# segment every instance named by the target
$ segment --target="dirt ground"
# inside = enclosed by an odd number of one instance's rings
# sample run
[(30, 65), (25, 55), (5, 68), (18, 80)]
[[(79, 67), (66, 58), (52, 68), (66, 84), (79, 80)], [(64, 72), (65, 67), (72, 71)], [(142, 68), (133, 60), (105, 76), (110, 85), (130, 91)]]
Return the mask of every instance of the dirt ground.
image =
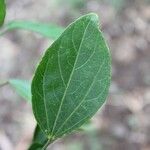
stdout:
[[(90, 12), (96, 12), (100, 17), (101, 28), (108, 42), (112, 56), (112, 81), (108, 99), (105, 105), (92, 120), (93, 127), (84, 132), (72, 134), (65, 137), (52, 145), (49, 149), (54, 150), (150, 150), (150, 2), (142, 0), (128, 0), (124, 1), (118, 0), (117, 3), (110, 3), (105, 1), (93, 0), (83, 0), (74, 1), (50, 0), (52, 1), (44, 0), (12, 0), (7, 0), (7, 7), (8, 5), (6, 22), (13, 20), (26, 20), (41, 21), (46, 23), (51, 22), (65, 27), (72, 21), (83, 14)], [(42, 37), (40, 35), (26, 31), (18, 30), (7, 33), (2, 37), (0, 37), (0, 80), (11, 78), (17, 78), (31, 80), (35, 68), (38, 61), (45, 49), (49, 47), (52, 41)], [(31, 105), (19, 97), (10, 86), (6, 86), (0, 89), (0, 150), (26, 150), (32, 138), (32, 134), (35, 126), (35, 121), (31, 109)]]

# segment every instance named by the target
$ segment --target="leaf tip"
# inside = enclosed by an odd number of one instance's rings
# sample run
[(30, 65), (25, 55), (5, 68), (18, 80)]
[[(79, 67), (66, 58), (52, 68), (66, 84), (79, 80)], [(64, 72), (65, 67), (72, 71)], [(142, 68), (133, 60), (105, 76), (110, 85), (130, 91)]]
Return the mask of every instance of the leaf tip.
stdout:
[(87, 15), (92, 21), (97, 22), (98, 22), (99, 18), (99, 16), (95, 13), (92, 12), (92, 13), (87, 14)]

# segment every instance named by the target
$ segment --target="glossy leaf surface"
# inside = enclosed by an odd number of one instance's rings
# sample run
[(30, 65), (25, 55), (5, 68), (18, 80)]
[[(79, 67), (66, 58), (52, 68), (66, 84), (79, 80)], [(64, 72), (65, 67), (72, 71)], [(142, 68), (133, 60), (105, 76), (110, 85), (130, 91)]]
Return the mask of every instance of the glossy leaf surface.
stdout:
[(0, 26), (2, 26), (3, 25), (6, 13), (6, 9), (5, 0), (0, 0)]
[(78, 19), (70, 25), (68, 27), (63, 33), (52, 45), (46, 52), (35, 73), (32, 83), (32, 101), (33, 111), (36, 119), (40, 127), (50, 140), (58, 139), (57, 138), (78, 128), (88, 120), (95, 114), (105, 101), (108, 91), (110, 83), (110, 71), (111, 73), (110, 56), (109, 51), (101, 32), (100, 32), (98, 23), (98, 19), (97, 15), (93, 14), (88, 14)]
[(36, 22), (24, 21), (13, 21), (5, 25), (4, 29), (0, 32), (0, 36), (1, 35), (8, 31), (16, 29), (22, 29), (32, 31), (40, 34), (45, 37), (47, 37), (53, 39), (57, 39), (64, 30), (63, 28), (56, 25), (50, 24), (45, 24)]

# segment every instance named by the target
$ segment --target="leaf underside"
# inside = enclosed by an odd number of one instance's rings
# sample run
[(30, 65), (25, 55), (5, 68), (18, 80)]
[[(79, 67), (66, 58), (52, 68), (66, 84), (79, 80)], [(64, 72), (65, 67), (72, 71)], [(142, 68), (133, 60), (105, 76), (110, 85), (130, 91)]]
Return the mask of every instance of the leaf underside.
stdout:
[(110, 56), (108, 48), (98, 26), (98, 19), (97, 15), (93, 14), (89, 14), (80, 18), (71, 24), (63, 33), (52, 45), (46, 52), (39, 65), (36, 71), (33, 79), (31, 88), (32, 92), (32, 105), (34, 114), (37, 121), (39, 125), (42, 130), (46, 134), (48, 138), (53, 140), (58, 138), (78, 128), (95, 114), (105, 101), (110, 83), (110, 74), (111, 70), (110, 63)]
[(0, 0), (0, 27), (3, 25), (6, 13), (6, 8), (5, 1), (4, 0)]

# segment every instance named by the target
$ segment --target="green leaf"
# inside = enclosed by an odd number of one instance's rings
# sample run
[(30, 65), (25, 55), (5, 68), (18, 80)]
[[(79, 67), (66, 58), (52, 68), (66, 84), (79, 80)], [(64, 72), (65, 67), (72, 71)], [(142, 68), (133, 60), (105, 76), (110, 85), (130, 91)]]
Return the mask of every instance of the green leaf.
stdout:
[(1, 35), (8, 31), (16, 29), (23, 29), (35, 32), (41, 34), (42, 36), (54, 39), (57, 39), (63, 31), (64, 30), (63, 28), (56, 25), (50, 24), (44, 24), (36, 22), (24, 21), (13, 21), (5, 25), (4, 29), (0, 32), (0, 36)]
[[(48, 141), (48, 139), (45, 134), (40, 128), (37, 124), (34, 132), (34, 135), (32, 140), (32, 144), (30, 146), (28, 150), (40, 150), (42, 147), (43, 149), (43, 147)], [(77, 130), (80, 131), (85, 131), (87, 132), (92, 131), (96, 128), (92, 125), (91, 121), (89, 121), (87, 122)]]
[(4, 0), (0, 0), (0, 26), (2, 26), (3, 25), (6, 14), (6, 8), (5, 1)]
[(26, 100), (31, 101), (31, 85), (29, 81), (16, 79), (10, 79), (8, 82), (16, 91), (18, 94)]
[(97, 15), (93, 14), (89, 14), (80, 18), (71, 24), (55, 42), (51, 46), (46, 52), (39, 65), (36, 71), (33, 79), (31, 88), (32, 92), (32, 101), (33, 111), (36, 119), (39, 125), (42, 130), (48, 137), (49, 141), (54, 140), (78, 128), (82, 125), (94, 115), (102, 105), (105, 101), (107, 96), (110, 83), (111, 73), (111, 64), (109, 51), (101, 32), (98, 26), (98, 19)]
[(41, 130), (39, 126), (37, 125), (35, 130), (33, 138), (32, 143), (28, 150), (41, 150), (42, 147), (46, 144), (48, 140), (46, 136)]

